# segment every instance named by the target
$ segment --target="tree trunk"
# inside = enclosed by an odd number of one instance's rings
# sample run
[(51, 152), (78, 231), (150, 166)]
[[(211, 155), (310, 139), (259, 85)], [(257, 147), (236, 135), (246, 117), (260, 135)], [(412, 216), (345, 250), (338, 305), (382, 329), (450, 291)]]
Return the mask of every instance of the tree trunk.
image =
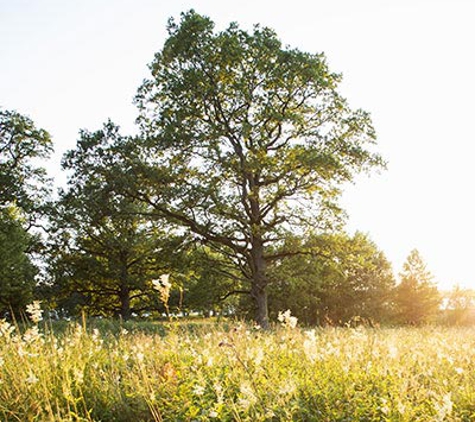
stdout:
[(120, 278), (120, 282), (121, 282), (119, 295), (120, 303), (120, 315), (123, 320), (126, 321), (130, 318), (131, 314), (130, 305), (130, 294), (127, 265), (123, 264), (121, 269)]
[(256, 310), (255, 319), (257, 324), (262, 328), (267, 330), (269, 327), (268, 312), (267, 293), (266, 289), (267, 285), (266, 264), (264, 256), (264, 245), (260, 236), (255, 236), (252, 243), (252, 251), (251, 251), (253, 275), (251, 290), (251, 295), (254, 300)]
[(121, 286), (120, 295), (120, 315), (123, 320), (126, 321), (130, 318), (131, 314), (130, 307), (130, 294), (129, 289), (125, 286)]
[(261, 328), (266, 330), (269, 329), (268, 308), (267, 297), (267, 293), (265, 287), (266, 286), (260, 287), (254, 279), (251, 291), (251, 295), (255, 302), (256, 309), (255, 318), (256, 322)]

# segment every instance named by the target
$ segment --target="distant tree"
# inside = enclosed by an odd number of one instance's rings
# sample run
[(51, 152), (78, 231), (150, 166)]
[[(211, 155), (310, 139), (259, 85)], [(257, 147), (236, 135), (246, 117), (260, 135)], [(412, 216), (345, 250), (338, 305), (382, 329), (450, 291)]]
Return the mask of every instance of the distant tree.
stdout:
[(400, 274), (400, 282), (395, 289), (394, 301), (396, 317), (399, 322), (417, 325), (433, 321), (438, 312), (441, 301), (441, 296), (436, 286), (432, 282), (433, 278), (432, 274), (428, 271), (425, 264), (418, 251), (415, 248), (409, 255)]
[(344, 237), (340, 239), (336, 255), (336, 262), (333, 266), (334, 276), (324, 280), (320, 297), (321, 298), (320, 311), (321, 315), (325, 315), (327, 319), (336, 323), (347, 322), (356, 317), (360, 317), (369, 321), (382, 322), (389, 319), (390, 314), (391, 292), (394, 287), (395, 283), (391, 265), (383, 253), (365, 234), (358, 232), (352, 237)]
[(383, 160), (371, 149), (376, 139), (368, 112), (351, 109), (337, 90), (341, 77), (329, 71), (323, 54), (311, 54), (284, 47), (272, 30), (256, 26), (251, 33), (241, 30), (234, 22), (228, 29), (216, 33), (211, 19), (191, 11), (184, 14), (179, 24), (171, 20), (168, 26), (169, 37), (151, 65), (152, 77), (141, 86), (137, 96), (143, 140), (138, 154), (124, 166), (131, 179), (122, 186), (153, 208), (154, 213), (186, 228), (215, 251), (233, 260), (255, 305), (255, 319), (263, 328), (268, 326), (267, 287), (269, 283), (269, 264), (288, 253), (282, 250), (277, 257), (271, 252), (286, 234), (309, 228), (324, 230), (333, 224), (340, 210), (336, 204), (342, 184), (351, 180), (358, 171), (380, 166)]
[(38, 269), (32, 262), (30, 252), (35, 240), (32, 235), (28, 234), (23, 227), (19, 210), (12, 206), (0, 207), (0, 316), (4, 317), (12, 312), (18, 316), (20, 312), (32, 299), (35, 286), (35, 277), (38, 273)]
[(390, 263), (374, 243), (364, 233), (357, 233), (351, 237), (344, 233), (339, 233), (333, 235), (307, 239), (302, 246), (311, 253), (290, 258), (273, 267), (270, 304), (272, 312), (288, 309), (304, 323), (313, 324), (329, 322), (337, 324), (345, 323), (356, 317), (360, 317), (369, 321), (380, 322), (390, 319), (390, 302), (391, 292), (395, 283)]
[(51, 290), (59, 306), (71, 310), (84, 309), (93, 314), (118, 315), (127, 320), (133, 312), (140, 313), (157, 309), (160, 304), (151, 282), (162, 274), (170, 272), (171, 261), (180, 249), (180, 241), (166, 233), (166, 227), (160, 225), (157, 220), (150, 221), (144, 217), (145, 211), (144, 205), (119, 194), (115, 188), (114, 161), (114, 150), (122, 148), (125, 141), (114, 124), (110, 122), (101, 130), (92, 133), (82, 130), (76, 149), (66, 152), (62, 163), (63, 169), (69, 172), (68, 188), (60, 192), (60, 197), (54, 208), (50, 267), (53, 280)]
[(465, 289), (456, 284), (450, 292), (448, 292), (445, 298), (445, 304), (444, 308), (446, 316), (446, 322), (452, 325), (466, 325), (475, 323), (475, 291), (471, 289)]
[(22, 115), (17, 112), (0, 109), (0, 206), (11, 203), (25, 211), (29, 217), (40, 209), (49, 190), (47, 186), (48, 182), (45, 169), (39, 165), (37, 160), (48, 158), (53, 149), (50, 135), (43, 129), (38, 129), (31, 119)]

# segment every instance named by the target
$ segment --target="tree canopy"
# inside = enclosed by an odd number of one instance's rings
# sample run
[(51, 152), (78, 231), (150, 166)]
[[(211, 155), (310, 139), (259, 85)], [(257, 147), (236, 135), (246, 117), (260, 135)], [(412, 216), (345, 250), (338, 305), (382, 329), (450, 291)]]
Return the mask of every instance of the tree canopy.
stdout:
[(44, 168), (38, 165), (38, 160), (43, 160), (49, 157), (53, 149), (51, 138), (47, 131), (37, 128), (31, 119), (17, 112), (0, 109), (0, 206), (11, 202), (20, 207), (30, 214), (38, 210), (40, 205), (44, 202), (45, 195), (48, 190), (46, 183), (46, 172)]

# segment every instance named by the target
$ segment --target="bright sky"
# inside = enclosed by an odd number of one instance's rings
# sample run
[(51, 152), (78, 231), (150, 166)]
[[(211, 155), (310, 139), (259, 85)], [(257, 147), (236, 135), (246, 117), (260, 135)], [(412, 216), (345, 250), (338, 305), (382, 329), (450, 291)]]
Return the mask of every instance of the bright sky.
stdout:
[(131, 132), (136, 114), (132, 99), (142, 80), (148, 76), (147, 65), (161, 48), (166, 37), (167, 19), (193, 8), (199, 13), (210, 16), (220, 29), (235, 21), (248, 30), (256, 23), (275, 29), (284, 44), (311, 52), (325, 52), (332, 70), (343, 73), (344, 79), (341, 90), (353, 107), (360, 107), (371, 112), (378, 135), (379, 150), (388, 162), (388, 170), (379, 175), (359, 178), (356, 184), (347, 189), (342, 201), (349, 215), (349, 229), (367, 232), (392, 262), (396, 275), (410, 251), (417, 247), (442, 288), (454, 284), (475, 287), (474, 253), (475, 221), (473, 146), (474, 142), (475, 57), (473, 43), (475, 39), (475, 2), (470, 0), (297, 0), (278, 2), (274, 0), (243, 0), (233, 3), (215, 0), (87, 0), (75, 1), (53, 0), (0, 0), (0, 106), (26, 114), (53, 135), (57, 155), (48, 167), (60, 183), (63, 179), (59, 173), (59, 159), (66, 150), (74, 147), (80, 127), (96, 130), (110, 117), (127, 132)]

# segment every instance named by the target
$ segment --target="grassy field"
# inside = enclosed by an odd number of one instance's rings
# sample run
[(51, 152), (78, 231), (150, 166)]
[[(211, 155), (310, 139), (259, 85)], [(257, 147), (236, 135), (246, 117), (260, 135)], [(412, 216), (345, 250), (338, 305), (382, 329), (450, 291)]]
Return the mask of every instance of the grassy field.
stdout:
[(123, 324), (102, 321), (98, 324), (75, 323), (51, 325), (42, 323), (23, 327), (0, 322), (0, 421), (317, 421), (475, 421), (475, 328), (412, 328), (390, 329), (350, 328), (300, 329), (287, 321), (268, 332), (237, 323), (151, 324)]

